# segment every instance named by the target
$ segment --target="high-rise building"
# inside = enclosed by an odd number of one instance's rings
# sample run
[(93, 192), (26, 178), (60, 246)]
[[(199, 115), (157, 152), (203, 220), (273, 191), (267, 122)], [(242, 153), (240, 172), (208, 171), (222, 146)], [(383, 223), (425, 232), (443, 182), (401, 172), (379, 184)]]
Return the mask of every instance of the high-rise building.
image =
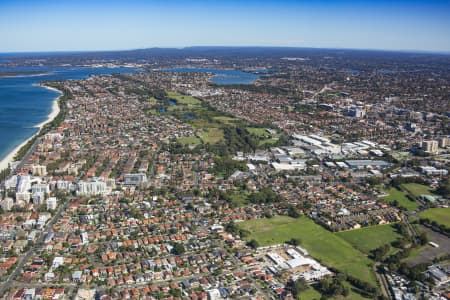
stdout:
[(33, 165), (31, 169), (34, 176), (46, 176), (47, 174), (46, 166), (44, 165)]
[(445, 148), (450, 145), (450, 138), (448, 137), (441, 137), (439, 140), (439, 147), (444, 148)]
[(98, 179), (93, 179), (90, 181), (86, 182), (82, 181), (78, 182), (77, 189), (77, 195), (102, 195), (107, 193), (108, 191), (107, 187), (105, 182)]
[(14, 202), (12, 198), (8, 197), (6, 198), (1, 202), (1, 206), (4, 211), (10, 211), (12, 208), (14, 204)]
[(56, 197), (51, 197), (46, 200), (47, 209), (51, 210), (55, 210), (57, 207), (57, 201)]
[(438, 152), (438, 142), (435, 140), (426, 140), (428, 141), (423, 141), (422, 146), (422, 150), (423, 150), (428, 153), (434, 154)]

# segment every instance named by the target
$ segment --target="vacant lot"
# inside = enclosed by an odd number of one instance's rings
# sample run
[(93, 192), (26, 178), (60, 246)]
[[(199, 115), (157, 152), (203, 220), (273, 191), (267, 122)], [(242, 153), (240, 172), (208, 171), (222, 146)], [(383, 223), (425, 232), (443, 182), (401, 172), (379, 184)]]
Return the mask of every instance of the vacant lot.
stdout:
[(450, 228), (450, 208), (432, 208), (426, 210), (418, 215), (422, 218), (426, 218), (439, 224), (445, 225), (445, 226)]
[(319, 260), (324, 264), (335, 268), (350, 275), (358, 278), (375, 286), (376, 282), (370, 259), (360, 251), (354, 248), (347, 241), (328, 231), (319, 225), (315, 224), (312, 220), (306, 217), (301, 217), (297, 219), (283, 216), (279, 216), (269, 219), (260, 219), (247, 221), (239, 223), (240, 227), (251, 232), (246, 240), (256, 239), (261, 246), (282, 243), (294, 238), (300, 239), (301, 246), (305, 247), (309, 251), (311, 255)]
[(335, 234), (344, 239), (357, 249), (365, 253), (369, 253), (370, 251), (375, 249), (385, 244), (389, 244), (394, 241), (400, 237), (395, 231), (391, 225), (379, 225), (360, 229), (345, 231), (337, 233)]
[(416, 210), (419, 206), (419, 204), (415, 201), (408, 199), (405, 193), (406, 192), (401, 191), (396, 188), (392, 187), (386, 192), (390, 194), (386, 197), (382, 197), (381, 200), (386, 203), (391, 204), (396, 200), (398, 203), (400, 207), (404, 207), (407, 211), (412, 211)]

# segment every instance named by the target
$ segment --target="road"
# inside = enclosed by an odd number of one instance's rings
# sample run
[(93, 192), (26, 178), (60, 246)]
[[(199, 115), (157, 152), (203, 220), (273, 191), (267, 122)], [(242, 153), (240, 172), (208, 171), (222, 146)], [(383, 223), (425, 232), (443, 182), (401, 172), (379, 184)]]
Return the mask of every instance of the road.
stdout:
[(43, 137), (38, 137), (30, 148), (22, 158), (16, 169), (20, 170), (21, 169), (23, 168), (25, 164), (28, 160), (32, 153), (34, 153), (36, 149), (42, 138)]
[(156, 151), (153, 156), (153, 160), (152, 164), (148, 173), (149, 174), (148, 179), (149, 180), (153, 178), (154, 176), (155, 168), (157, 164), (157, 160), (161, 149), (161, 145), (159, 145)]
[(35, 243), (33, 247), (20, 259), (17, 265), (12, 273), (11, 273), (6, 281), (0, 285), (0, 295), (3, 297), (6, 291), (12, 284), (15, 277), (22, 271), (23, 267), (28, 260), (32, 257), (37, 248), (41, 245), (44, 240), (45, 235), (49, 232), (52, 228), (56, 221), (60, 219), (62, 213), (63, 213), (70, 203), (70, 200), (68, 200), (62, 205), (60, 205), (59, 209), (48, 223), (44, 229), (40, 231), (40, 234), (38, 239)]
[[(38, 145), (42, 138), (43, 137), (38, 137), (33, 144), (27, 152), (23, 157), (20, 162), (16, 167), (15, 169), (20, 169), (24, 166), (26, 161), (28, 161), (28, 160), (31, 155), (36, 149)], [(4, 187), (5, 180), (4, 179), (1, 183), (0, 181), (0, 187)], [(13, 171), (15, 170), (10, 170)]]
[(391, 300), (392, 299), (390, 291), (388, 282), (384, 273), (379, 271), (380, 265), (381, 264), (377, 263), (374, 268), (375, 268), (375, 272), (377, 279), (381, 284), (381, 289), (384, 296), (389, 300)]

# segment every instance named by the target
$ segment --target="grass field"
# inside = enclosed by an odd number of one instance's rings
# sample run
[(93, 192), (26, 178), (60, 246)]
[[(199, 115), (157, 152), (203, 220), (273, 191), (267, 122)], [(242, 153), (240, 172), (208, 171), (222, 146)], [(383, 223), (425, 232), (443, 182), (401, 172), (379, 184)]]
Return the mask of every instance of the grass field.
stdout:
[(267, 131), (265, 128), (249, 127), (246, 128), (246, 129), (249, 133), (259, 137), (265, 138), (269, 138), (271, 136)]
[(256, 239), (261, 246), (283, 243), (293, 238), (297, 238), (301, 240), (301, 246), (305, 247), (310, 253), (314, 257), (326, 265), (337, 269), (343, 272), (367, 282), (374, 286), (376, 285), (375, 275), (371, 266), (371, 260), (364, 254), (357, 249), (353, 248), (351, 244), (325, 229), (319, 225), (315, 224), (312, 220), (306, 217), (301, 217), (297, 219), (283, 216), (279, 216), (269, 219), (257, 219), (238, 223), (241, 228), (250, 231), (251, 233), (246, 240)]
[(157, 109), (151, 109), (147, 110), (147, 113), (151, 115), (155, 115), (160, 114), (155, 110)]
[[(319, 300), (321, 299), (321, 295), (318, 291), (311, 287), (304, 291), (303, 291), (299, 294), (297, 299), (302, 300)], [(350, 289), (350, 293), (347, 297), (339, 296), (333, 297), (328, 299), (339, 300), (362, 300), (369, 299), (363, 297)], [(349, 286), (349, 283), (345, 285)]]
[(311, 287), (304, 291), (303, 291), (299, 294), (297, 299), (302, 300), (320, 300), (321, 296), (321, 295), (318, 291)]
[(402, 184), (401, 187), (407, 191), (413, 196), (415, 197), (419, 197), (421, 195), (433, 195), (432, 190), (427, 186), (415, 183), (409, 183), (405, 184)]
[(393, 225), (380, 225), (376, 226), (373, 226), (360, 229), (345, 231), (336, 233), (336, 235), (350, 243), (354, 247), (359, 250), (367, 254), (372, 250), (377, 248), (385, 244), (389, 244), (394, 241), (400, 237), (400, 235), (396, 233), (392, 226)]
[(386, 191), (390, 194), (388, 196), (380, 198), (383, 202), (390, 204), (395, 200), (397, 200), (399, 204), (399, 206), (403, 207), (407, 210), (409, 211), (413, 211), (418, 209), (419, 205), (417, 202), (409, 200), (404, 192), (393, 187)]
[(148, 99), (148, 103), (149, 102), (153, 104), (155, 104), (159, 101), (154, 97), (152, 97)]
[(241, 121), (241, 120), (238, 119), (233, 117), (223, 116), (217, 116), (212, 118), (214, 119), (214, 120), (227, 125), (231, 125), (232, 126)]
[(173, 99), (177, 101), (177, 104), (192, 105), (198, 105), (202, 102), (201, 101), (195, 98), (190, 96), (182, 95), (178, 93), (170, 91), (167, 92), (168, 98)]
[(269, 133), (265, 128), (253, 127), (247, 127), (246, 130), (251, 134), (255, 136), (259, 139), (258, 144), (260, 146), (268, 145), (269, 146), (276, 144), (278, 142), (278, 138), (281, 134), (274, 134), (276, 138), (272, 138), (272, 134)]
[(450, 228), (450, 208), (430, 208), (432, 209), (428, 209), (418, 215), (422, 218), (427, 218), (438, 223), (438, 224), (442, 224)]
[(201, 135), (202, 140), (206, 143), (210, 143), (211, 144), (216, 143), (224, 139), (224, 134), (222, 130), (218, 128), (209, 128), (208, 130), (204, 131)]
[(191, 137), (186, 137), (178, 138), (177, 141), (178, 142), (182, 144), (189, 145), (197, 145), (202, 143), (200, 139), (194, 136), (189, 136)]

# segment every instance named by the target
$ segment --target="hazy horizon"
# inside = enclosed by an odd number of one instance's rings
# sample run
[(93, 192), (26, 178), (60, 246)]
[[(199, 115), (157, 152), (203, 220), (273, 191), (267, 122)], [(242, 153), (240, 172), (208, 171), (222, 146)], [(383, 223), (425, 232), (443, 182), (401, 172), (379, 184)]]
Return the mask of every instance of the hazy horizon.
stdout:
[(250, 48), (285, 49), (296, 49), (300, 50), (305, 49), (321, 50), (352, 51), (365, 51), (382, 52), (422, 54), (450, 55), (450, 50), (425, 50), (403, 49), (391, 49), (357, 48), (344, 48), (322, 47), (282, 46), (244, 45), (240, 46), (226, 45), (213, 45), (209, 46), (197, 45), (192, 46), (172, 47), (159, 46), (147, 47), (148, 48), (110, 49), (86, 50), (55, 50), (33, 51), (22, 51), (0, 52), (0, 55), (27, 55), (38, 54), (36, 55), (45, 54), (68, 54), (72, 53), (76, 54), (81, 53), (124, 52), (133, 51), (162, 49), (175, 50), (180, 50), (180, 51), (191, 48), (231, 48), (240, 49)]

